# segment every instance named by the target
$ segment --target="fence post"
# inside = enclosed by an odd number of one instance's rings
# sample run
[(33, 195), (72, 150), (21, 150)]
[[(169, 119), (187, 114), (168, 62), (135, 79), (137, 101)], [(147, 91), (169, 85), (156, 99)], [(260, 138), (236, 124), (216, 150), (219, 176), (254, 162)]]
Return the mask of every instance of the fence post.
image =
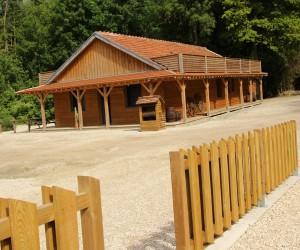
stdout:
[(13, 236), (11, 240), (12, 240), (12, 245), (13, 249), (32, 250), (39, 250), (40, 248), (39, 236), (38, 227), (38, 220), (37, 205), (33, 203), (26, 202), (12, 199), (9, 199), (9, 218), (11, 227), (11, 231)]
[(249, 155), (249, 141), (247, 135), (244, 133), (243, 132), (242, 139), (243, 156), (244, 162), (245, 180), (245, 190), (246, 196), (245, 203), (246, 209), (247, 211), (251, 210), (252, 207), (251, 202), (251, 191), (250, 178), (250, 174)]
[(78, 186), (79, 192), (83, 192), (87, 193), (89, 201), (89, 207), (81, 211), (82, 232), (83, 236), (83, 245), (84, 249), (95, 249), (104, 250), (104, 240), (103, 229), (102, 214), (101, 199), (100, 184), (99, 180), (91, 177), (83, 176), (78, 176)]
[(31, 130), (31, 119), (28, 119), (28, 132), (32, 131)]
[(0, 133), (2, 133), (2, 122), (0, 120)]
[(174, 221), (176, 240), (176, 248), (179, 250), (188, 250), (192, 249), (191, 246), (191, 237), (189, 217), (188, 210), (188, 206), (187, 187), (185, 170), (184, 161), (184, 155), (180, 152), (170, 152), (170, 161), (171, 173), (172, 185), (173, 201), (174, 217)]
[(297, 125), (295, 120), (292, 121), (293, 127), (292, 131), (293, 133), (293, 141), (294, 157), (294, 174), (292, 175), (297, 176), (298, 176), (298, 156), (297, 139)]

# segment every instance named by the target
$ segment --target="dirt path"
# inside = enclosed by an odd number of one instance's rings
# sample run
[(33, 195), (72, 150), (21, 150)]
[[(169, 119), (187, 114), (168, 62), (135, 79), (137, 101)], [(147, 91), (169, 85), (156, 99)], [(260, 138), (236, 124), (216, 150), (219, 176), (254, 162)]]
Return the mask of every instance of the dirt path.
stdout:
[(135, 130), (93, 130), (40, 133), (19, 133), (15, 134), (8, 132), (0, 134), (0, 197), (11, 197), (41, 203), (40, 190), (41, 185), (56, 185), (69, 189), (77, 190), (76, 175), (89, 175), (101, 179), (102, 198), (106, 249), (174, 249), (175, 242), (174, 235), (171, 181), (169, 166), (169, 152), (181, 148), (187, 148), (224, 137), (271, 125), (293, 119), (300, 123), (300, 96), (295, 96), (266, 100), (262, 105), (214, 118), (207, 122), (174, 128), (170, 128), (164, 131), (139, 133)]

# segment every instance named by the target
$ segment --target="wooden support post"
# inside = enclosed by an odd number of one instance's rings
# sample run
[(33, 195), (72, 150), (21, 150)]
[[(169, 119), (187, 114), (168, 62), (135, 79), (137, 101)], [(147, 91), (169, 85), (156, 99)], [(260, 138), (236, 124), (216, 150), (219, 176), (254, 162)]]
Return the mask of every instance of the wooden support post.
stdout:
[(243, 109), (244, 107), (244, 102), (243, 87), (243, 80), (241, 77), (239, 80), (239, 85), (240, 99), (240, 103), (242, 107)]
[(204, 82), (205, 88), (206, 104), (207, 115), (210, 119), (210, 100), (209, 85), (209, 79), (205, 79)]
[(253, 104), (253, 93), (252, 91), (253, 87), (252, 89), (253, 85), (253, 80), (251, 79), (249, 79), (249, 85), (250, 99), (251, 107)]
[(14, 133), (16, 133), (16, 119), (14, 117), (13, 120), (12, 119)]
[(2, 133), (2, 124), (0, 120), (0, 133)]
[(153, 88), (153, 84), (151, 83), (149, 83), (149, 92), (150, 96), (153, 96), (154, 94)]
[(87, 209), (81, 210), (81, 214), (83, 241), (83, 249), (95, 249), (104, 250), (104, 242), (103, 231), (102, 214), (101, 199), (100, 184), (99, 180), (91, 177), (82, 176), (78, 176), (78, 182), (79, 192), (86, 192), (89, 197), (89, 205)]
[(263, 101), (263, 89), (262, 78), (260, 78), (260, 100)]
[(225, 98), (226, 108), (227, 112), (229, 112), (229, 101), (228, 86), (228, 79), (226, 79), (222, 78), (224, 85)]
[(79, 129), (82, 130), (83, 126), (83, 120), (82, 105), (82, 101), (81, 97), (80, 90), (77, 90), (76, 98), (77, 100), (78, 108), (79, 124)]
[(105, 110), (105, 114), (106, 128), (109, 129), (110, 125), (109, 107), (108, 98), (107, 88), (105, 85), (103, 88), (104, 100)]
[(48, 94), (41, 94), (43, 93), (40, 94), (36, 96), (38, 99), (40, 103), (41, 107), (42, 122), (43, 128), (43, 132), (47, 131), (46, 130), (46, 119), (45, 104), (46, 99)]
[(187, 124), (187, 116), (186, 99), (186, 95), (185, 91), (186, 87), (186, 82), (183, 80), (177, 80), (177, 82), (181, 92), (181, 98), (182, 104), (183, 118), (184, 124)]

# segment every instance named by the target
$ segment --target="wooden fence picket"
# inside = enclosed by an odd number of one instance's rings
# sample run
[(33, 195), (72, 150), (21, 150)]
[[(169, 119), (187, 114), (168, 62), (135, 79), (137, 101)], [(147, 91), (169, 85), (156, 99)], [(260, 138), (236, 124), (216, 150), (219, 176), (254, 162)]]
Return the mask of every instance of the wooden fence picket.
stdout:
[(245, 177), (245, 188), (246, 198), (245, 203), (246, 209), (247, 211), (251, 210), (252, 206), (251, 201), (251, 188), (250, 169), (249, 145), (249, 141), (247, 135), (244, 133), (243, 132), (242, 138), (243, 156), (244, 169)]
[(235, 145), (235, 141), (231, 136), (228, 140), (228, 149), (229, 167), (229, 171), (230, 191), (231, 209), (232, 217), (232, 221), (236, 223), (239, 219), (238, 194), (236, 193), (238, 192), (237, 185), (237, 179), (236, 172), (237, 174), (236, 164)]
[(251, 199), (252, 205), (257, 205), (257, 174), (255, 156), (255, 150), (254, 137), (252, 133), (250, 132), (248, 133), (249, 143), (250, 161), (250, 165), (251, 183)]
[(221, 187), (220, 177), (219, 148), (218, 143), (214, 142), (210, 144), (211, 168), (212, 176), (212, 180), (215, 180), (212, 182), (213, 198), (214, 219), (215, 221), (215, 234), (218, 235), (222, 235), (223, 233), (223, 223), (222, 208)]
[(53, 202), (55, 223), (57, 246), (57, 248), (63, 250), (75, 250), (79, 249), (78, 232), (77, 216), (76, 201), (76, 197), (75, 192), (67, 190), (57, 187), (53, 187)]
[(203, 213), (204, 217), (205, 235), (205, 242), (209, 243), (213, 243), (214, 241), (214, 234), (213, 217), (212, 210), (213, 212), (212, 203), (211, 188), (209, 159), (208, 156), (208, 149), (207, 145), (203, 145), (200, 149), (201, 169), (201, 175), (203, 202)]
[(221, 177), (222, 197), (223, 216), (224, 220), (224, 227), (228, 229), (231, 228), (231, 220), (230, 199), (230, 191), (229, 184), (228, 163), (228, 157), (226, 141), (222, 139), (219, 144), (220, 146), (220, 151)]
[[(0, 198), (0, 218), (4, 218), (8, 216), (9, 216), (9, 204), (8, 199)], [(1, 242), (0, 247), (1, 245), (1, 250), (12, 250), (12, 248), (11, 239), (6, 239), (2, 241)]]
[(261, 201), (262, 201), (262, 196), (265, 190), (264, 186), (265, 184), (265, 166), (264, 161), (262, 165), (261, 158), (262, 160), (264, 159), (264, 155), (262, 151), (261, 153), (262, 143), (262, 132), (259, 130), (255, 130), (254, 133), (254, 137), (255, 157), (255, 165), (256, 171), (257, 199)]
[(243, 165), (243, 161), (242, 142), (240, 136), (236, 135), (235, 139), (236, 147), (236, 152), (237, 172), (237, 179), (238, 195), (239, 211), (239, 215), (241, 216), (245, 215), (245, 190)]
[[(198, 167), (198, 163), (197, 156), (196, 152), (192, 150), (188, 150), (189, 177), (190, 189), (191, 202), (192, 218), (193, 224), (194, 242), (194, 246), (196, 250), (204, 248), (203, 247), (203, 240), (204, 242), (202, 231), (202, 219), (200, 188), (199, 178)], [(207, 230), (207, 225), (205, 222), (205, 233)], [(204, 213), (206, 213), (204, 207)], [(209, 230), (214, 230), (210, 228), (209, 228)], [(205, 197), (204, 200), (205, 202)]]
[(13, 199), (9, 199), (9, 216), (10, 220), (11, 232), (14, 237), (12, 239), (12, 245), (13, 249), (32, 250), (40, 250), (40, 245), (38, 228), (38, 224), (37, 205), (33, 203), (26, 202)]

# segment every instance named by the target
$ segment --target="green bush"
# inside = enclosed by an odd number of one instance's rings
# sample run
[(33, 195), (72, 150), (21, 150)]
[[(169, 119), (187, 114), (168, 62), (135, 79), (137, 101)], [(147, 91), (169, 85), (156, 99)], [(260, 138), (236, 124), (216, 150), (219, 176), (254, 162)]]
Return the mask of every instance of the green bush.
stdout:
[(12, 117), (2, 117), (4, 118), (0, 118), (0, 119), (2, 126), (2, 130), (4, 131), (8, 131), (13, 130), (13, 128)]

